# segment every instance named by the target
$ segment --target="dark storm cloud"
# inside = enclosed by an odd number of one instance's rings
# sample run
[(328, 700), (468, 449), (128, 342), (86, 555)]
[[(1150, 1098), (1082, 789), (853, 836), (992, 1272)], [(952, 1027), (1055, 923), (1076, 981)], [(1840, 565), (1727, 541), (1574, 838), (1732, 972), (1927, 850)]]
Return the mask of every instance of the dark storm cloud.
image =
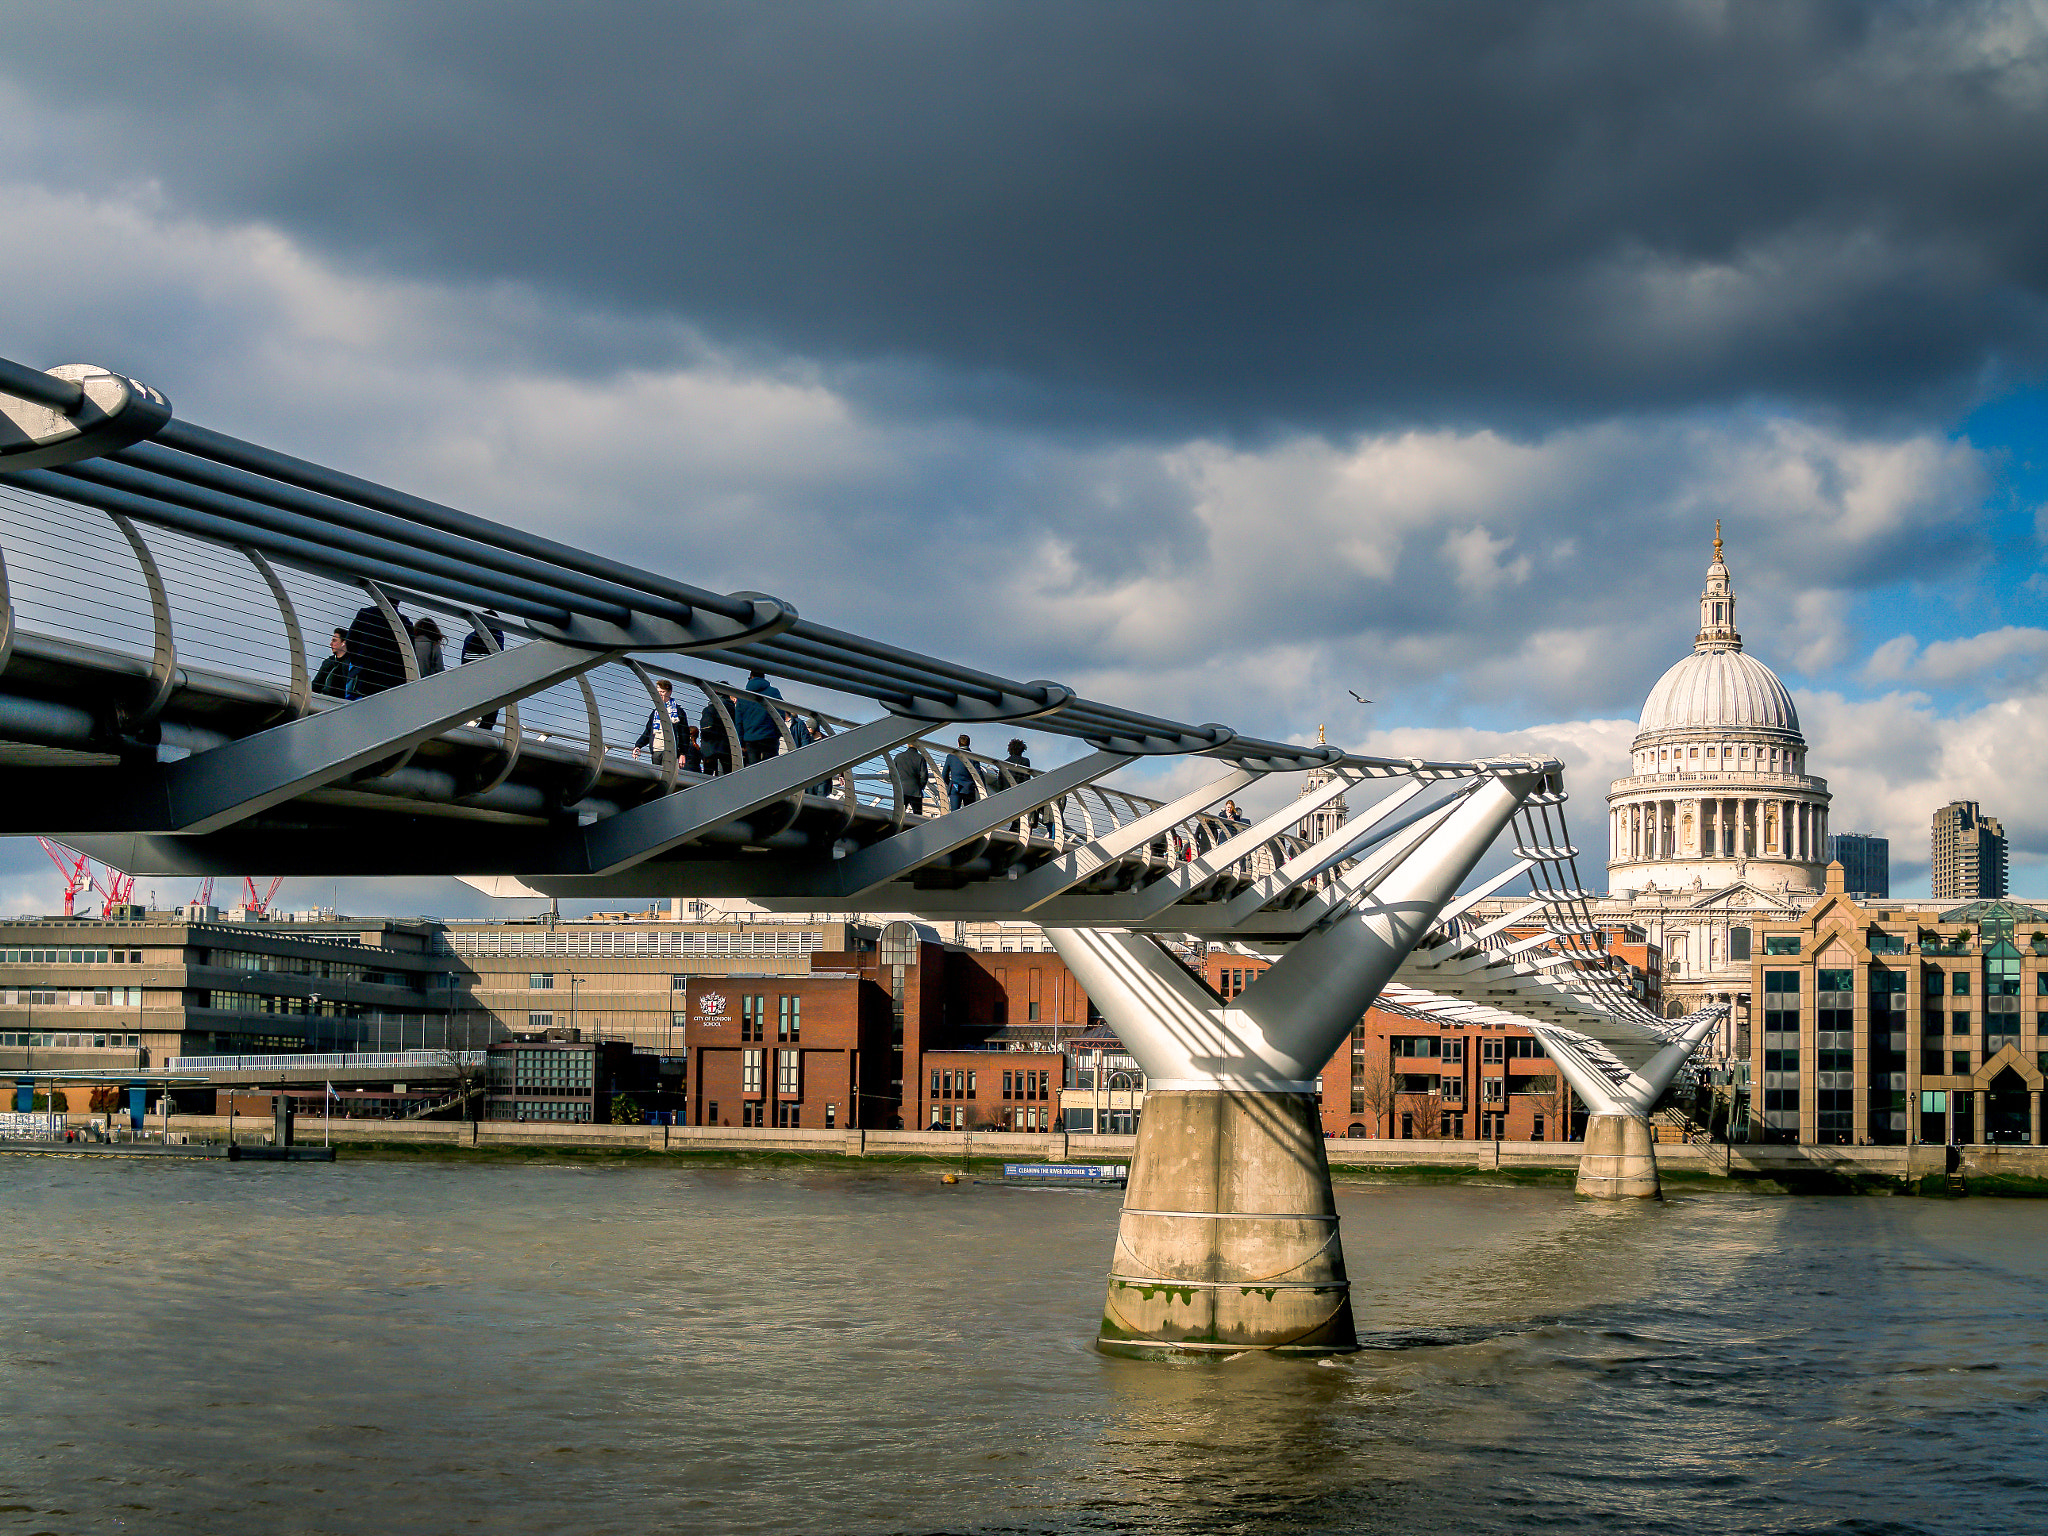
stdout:
[[(586, 307), (688, 320), (722, 344), (859, 366), (870, 399), (939, 389), (956, 404), (1214, 433), (1286, 424), (1336, 430), (1422, 420), (1541, 424), (1752, 397), (1883, 410), (1947, 407), (1990, 375), (2036, 368), (2046, 337), (2048, 143), (2039, 24), (1997, 6), (1821, 3), (1580, 5), (863, 4), (767, 6), (751, 3), (646, 7), (370, 4), (27, 8), (9, 17), (16, 169), (47, 181), (54, 167), (96, 189), (159, 177), (171, 198), (215, 217), (261, 217), (353, 260), (428, 276), (524, 281)], [(627, 327), (599, 367), (674, 345), (666, 325), (636, 343)]]

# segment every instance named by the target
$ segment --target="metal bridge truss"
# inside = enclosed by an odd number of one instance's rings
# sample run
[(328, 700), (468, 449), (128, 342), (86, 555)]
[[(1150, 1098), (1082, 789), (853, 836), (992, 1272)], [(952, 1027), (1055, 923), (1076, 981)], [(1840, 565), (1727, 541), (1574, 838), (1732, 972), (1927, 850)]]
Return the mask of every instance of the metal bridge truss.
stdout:
[[(1182, 1011), (1176, 1044), (1148, 1043), (1103, 1005), (1155, 1079), (1235, 1079), (1215, 1064), (1236, 1050), (1261, 1084), (1310, 1078), (1368, 999), (1378, 993), (1469, 1023), (1509, 1018), (1535, 1027), (1588, 1103), (1642, 1114), (1719, 1013), (1666, 1024), (1636, 1002), (1598, 942), (1563, 822), (1562, 765), (1538, 757), (1445, 762), (1363, 756), (1163, 719), (825, 627), (771, 595), (704, 590), (186, 423), (155, 390), (91, 366), (38, 371), (0, 360), (0, 833), (52, 835), (135, 874), (462, 875), (497, 890), (569, 897), (729, 897), (789, 911), (909, 911), (940, 919), (1027, 919), (1045, 927), (1097, 997)], [(804, 688), (807, 699), (774, 710), (779, 750), (733, 772), (706, 778), (629, 752), (665, 678), (691, 720), (708, 709), (737, 749), (733, 677), (755, 669)], [(956, 811), (947, 809), (937, 734), (1016, 728), (1085, 745), (1077, 759), (1030, 774), (973, 753), (988, 790)], [(314, 694), (310, 681), (329, 634), (367, 605), (383, 618), (406, 676), (402, 684), (348, 703)], [(1165, 958), (1152, 933), (1220, 939), (1282, 958), (1228, 1005)], [(1207, 757), (1221, 773), (1164, 803), (1104, 782), (1138, 758)], [(1323, 779), (1270, 815), (1227, 821), (1217, 809), (1269, 777)], [(436, 619), (450, 652), (445, 670), (421, 677), (399, 611)], [(1514, 865), (1462, 899), (1453, 895), (1510, 821), (1519, 827)], [(1297, 836), (1306, 814), (1342, 794), (1374, 802), (1320, 842)], [(1478, 927), (1462, 914), (1526, 875), (1530, 897), (1510, 918)], [(890, 758), (921, 753), (930, 778), (922, 808), (907, 799)], [(453, 652), (471, 634), (486, 654), (458, 666)], [(815, 691), (850, 701), (845, 714), (812, 706)]]

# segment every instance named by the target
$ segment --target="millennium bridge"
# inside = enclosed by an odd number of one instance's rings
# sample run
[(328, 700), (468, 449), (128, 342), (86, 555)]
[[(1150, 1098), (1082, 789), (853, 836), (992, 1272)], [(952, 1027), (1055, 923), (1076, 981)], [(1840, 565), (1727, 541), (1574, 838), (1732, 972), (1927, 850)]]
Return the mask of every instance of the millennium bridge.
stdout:
[[(0, 832), (51, 836), (133, 874), (454, 875), (506, 895), (746, 898), (772, 910), (914, 913), (936, 919), (1023, 919), (1039, 924), (1147, 1075), (1149, 1090), (1111, 1265), (1100, 1347), (1142, 1356), (1263, 1349), (1311, 1356), (1356, 1348), (1348, 1282), (1314, 1099), (1317, 1075), (1379, 997), (1450, 1021), (1531, 1028), (1590, 1113), (1578, 1189), (1589, 1196), (1655, 1195), (1658, 1181), (1647, 1117), (1724, 1010), (1665, 1021), (1641, 1006), (1598, 939), (1566, 826), (1563, 764), (1537, 756), (1449, 762), (1373, 757), (1170, 720), (832, 628), (765, 593), (708, 591), (186, 422), (156, 388), (91, 365), (33, 368), (0, 359)], [(731, 771), (705, 775), (633, 747), (665, 684), (690, 717), (707, 710), (732, 750)], [(1047, 743), (1045, 770), (974, 758), (987, 792), (951, 809), (937, 767), (959, 731), (1000, 729)], [(1160, 941), (1189, 936), (1272, 961), (1242, 994), (1218, 997)], [(337, 628), (376, 638), (390, 686), (316, 691), (317, 663)], [(1163, 802), (1112, 782), (1140, 759), (1203, 758), (1216, 770), (1200, 787)], [(803, 697), (769, 711), (778, 738), (742, 752), (738, 702), (752, 673), (800, 686)], [(1268, 779), (1308, 790), (1264, 817), (1219, 813)], [(1295, 835), (1306, 816), (1341, 795), (1373, 803), (1315, 841)], [(410, 635), (426, 619), (461, 656), (423, 674)], [(1481, 900), (1527, 893), (1496, 921), (1467, 916)], [(1462, 889), (1505, 838), (1508, 867)]]

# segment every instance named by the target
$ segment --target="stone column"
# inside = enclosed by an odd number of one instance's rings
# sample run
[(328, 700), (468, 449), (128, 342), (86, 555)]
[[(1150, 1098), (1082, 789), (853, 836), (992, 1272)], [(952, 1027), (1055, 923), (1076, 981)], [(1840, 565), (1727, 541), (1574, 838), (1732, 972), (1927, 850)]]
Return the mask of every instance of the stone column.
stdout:
[(1146, 1094), (1098, 1341), (1103, 1353), (1148, 1358), (1262, 1348), (1276, 1354), (1325, 1355), (1358, 1347), (1322, 1131), (1314, 1100), (1309, 1094), (1155, 1090)]
[(1577, 1194), (1594, 1198), (1657, 1198), (1661, 1193), (1651, 1130), (1647, 1120), (1625, 1114), (1593, 1114), (1588, 1119), (1586, 1136), (1575, 1188)]
[(2039, 1146), (2041, 1142), (2041, 1103), (2042, 1095), (2039, 1090), (2029, 1092), (2030, 1132), (2029, 1141), (2030, 1145)]

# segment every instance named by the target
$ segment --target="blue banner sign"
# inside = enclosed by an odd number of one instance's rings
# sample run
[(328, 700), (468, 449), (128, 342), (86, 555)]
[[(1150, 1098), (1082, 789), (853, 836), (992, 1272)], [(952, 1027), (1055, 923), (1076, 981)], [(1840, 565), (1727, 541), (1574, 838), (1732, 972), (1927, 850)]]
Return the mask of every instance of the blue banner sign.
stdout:
[(1028, 1164), (1006, 1163), (1003, 1167), (1004, 1177), (1086, 1181), (1093, 1180), (1120, 1180), (1127, 1177), (1127, 1165)]

